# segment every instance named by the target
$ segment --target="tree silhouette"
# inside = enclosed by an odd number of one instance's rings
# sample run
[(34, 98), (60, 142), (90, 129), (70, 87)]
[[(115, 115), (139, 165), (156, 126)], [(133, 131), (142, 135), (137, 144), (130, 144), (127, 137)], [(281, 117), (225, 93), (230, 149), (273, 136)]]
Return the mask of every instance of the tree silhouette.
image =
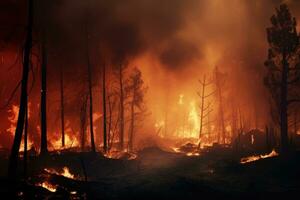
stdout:
[(288, 149), (288, 111), (289, 105), (300, 100), (295, 89), (295, 85), (299, 83), (300, 77), (299, 48), (299, 35), (296, 29), (296, 19), (291, 14), (286, 4), (283, 4), (276, 10), (276, 14), (271, 17), (271, 27), (267, 28), (267, 37), (269, 45), (268, 56), (267, 61), (264, 63), (267, 69), (267, 73), (264, 80), (266, 86), (269, 90), (271, 94), (273, 102), (273, 107), (279, 120), (281, 136), (281, 148), (282, 152), (286, 152)]
[(18, 160), (19, 150), (22, 138), (22, 134), (24, 126), (26, 114), (27, 104), (27, 93), (28, 77), (30, 65), (30, 61), (32, 44), (32, 40), (33, 20), (33, 0), (29, 0), (28, 3), (28, 18), (27, 33), (24, 47), (23, 64), (23, 71), (21, 83), (21, 88), (20, 107), (19, 111), (18, 118), (13, 145), (11, 149), (11, 153), (9, 158), (8, 173), (9, 177), (14, 178), (16, 177), (17, 168), (17, 164)]

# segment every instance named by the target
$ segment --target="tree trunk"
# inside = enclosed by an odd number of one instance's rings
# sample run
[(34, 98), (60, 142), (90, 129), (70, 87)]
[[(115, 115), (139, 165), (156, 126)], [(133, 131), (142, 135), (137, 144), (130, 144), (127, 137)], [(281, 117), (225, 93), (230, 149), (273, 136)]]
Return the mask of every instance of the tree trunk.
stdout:
[(46, 48), (47, 42), (45, 28), (43, 28), (42, 39), (42, 55), (41, 74), (41, 150), (40, 154), (42, 155), (46, 155), (48, 153), (47, 144), (47, 104), (46, 103), (47, 89), (47, 46)]
[(112, 108), (110, 96), (109, 94), (108, 99), (109, 115), (108, 125), (108, 129), (107, 133), (108, 133), (107, 135), (108, 149), (110, 149), (111, 134), (112, 124)]
[(61, 68), (60, 75), (60, 92), (61, 100), (60, 98), (61, 102), (60, 101), (61, 105), (61, 126), (62, 142), (62, 147), (65, 147), (65, 131), (64, 114), (64, 90), (63, 73), (63, 68)]
[[(203, 126), (203, 118), (204, 108), (205, 88), (206, 77), (204, 76), (202, 88), (201, 104), (200, 119), (200, 126), (199, 135), (199, 139), (201, 139)], [(200, 145), (200, 142), (199, 143)]]
[(24, 169), (24, 178), (26, 181), (27, 177), (27, 149), (28, 133), (28, 104), (26, 105), (25, 120), (24, 135), (24, 151), (23, 155)]
[(91, 150), (92, 152), (96, 152), (95, 144), (94, 139), (93, 122), (93, 102), (92, 85), (92, 72), (90, 60), (89, 51), (89, 34), (87, 24), (86, 25), (86, 55), (88, 71), (88, 82), (89, 100), (89, 112), (90, 128), (90, 132), (91, 146)]
[(18, 159), (19, 154), (19, 150), (22, 138), (22, 134), (24, 126), (25, 116), (27, 104), (27, 91), (28, 79), (29, 69), (30, 59), (32, 44), (32, 37), (33, 15), (33, 0), (29, 0), (28, 3), (28, 19), (27, 34), (24, 47), (23, 68), (21, 86), (20, 107), (18, 115), (18, 119), (16, 128), (15, 135), (9, 159), (8, 170), (8, 176), (13, 179), (16, 178)]
[(135, 87), (136, 87), (134, 84), (133, 89), (133, 97), (131, 105), (131, 121), (130, 128), (129, 143), (129, 151), (132, 151), (133, 149), (133, 145), (134, 129), (135, 122), (134, 113), (135, 111), (134, 110), (135, 98), (136, 94)]
[(84, 151), (85, 149), (85, 134), (86, 120), (86, 116), (87, 112), (86, 114), (87, 106), (87, 98), (86, 96), (83, 100), (81, 108), (80, 116), (81, 130), (81, 150)]
[(280, 113), (280, 120), (281, 140), (281, 149), (283, 153), (287, 152), (288, 148), (288, 117), (287, 113), (288, 105), (287, 99), (288, 91), (288, 68), (287, 57), (285, 53), (283, 53), (282, 65), (282, 69), (281, 91)]
[(120, 133), (119, 137), (120, 141), (120, 149), (123, 150), (124, 146), (124, 101), (123, 84), (123, 73), (122, 66), (120, 63), (119, 72), (119, 77), (120, 93), (120, 131), (119, 129)]
[(106, 67), (104, 64), (103, 69), (103, 81), (102, 85), (103, 89), (102, 88), (103, 94), (102, 93), (103, 99), (103, 148), (105, 154), (107, 151), (107, 135), (106, 118), (107, 120), (106, 111), (106, 73), (105, 75), (106, 71), (105, 69)]
[[(221, 128), (223, 144), (225, 144), (226, 140), (225, 129), (224, 119), (223, 102), (222, 92), (221, 87), (220, 78), (218, 73), (218, 68), (216, 68), (216, 82), (217, 90), (219, 98), (219, 117), (220, 117), (219, 119), (221, 124)], [(219, 137), (220, 139), (220, 136)]]

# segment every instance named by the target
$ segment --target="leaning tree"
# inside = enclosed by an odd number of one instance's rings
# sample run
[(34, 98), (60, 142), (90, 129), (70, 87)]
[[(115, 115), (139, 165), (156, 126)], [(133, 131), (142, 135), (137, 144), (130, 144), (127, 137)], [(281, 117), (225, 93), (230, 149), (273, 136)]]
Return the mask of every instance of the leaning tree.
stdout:
[(269, 46), (268, 57), (265, 63), (267, 71), (264, 81), (265, 84), (269, 90), (272, 98), (272, 114), (276, 119), (280, 126), (281, 138), (281, 148), (282, 152), (287, 152), (288, 148), (288, 126), (289, 108), (291, 104), (300, 101), (300, 96), (297, 95), (298, 91), (297, 86), (299, 83), (300, 78), (299, 35), (296, 29), (296, 19), (291, 14), (286, 4), (282, 4), (276, 11), (276, 14), (271, 17), (271, 27), (267, 28), (267, 37)]

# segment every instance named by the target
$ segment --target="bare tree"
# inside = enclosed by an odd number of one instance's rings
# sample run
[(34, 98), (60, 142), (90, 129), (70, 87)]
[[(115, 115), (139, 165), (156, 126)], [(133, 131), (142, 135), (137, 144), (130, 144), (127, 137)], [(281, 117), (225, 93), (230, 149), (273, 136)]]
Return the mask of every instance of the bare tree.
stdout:
[(60, 99), (61, 115), (61, 126), (62, 142), (62, 147), (66, 146), (65, 145), (65, 130), (64, 113), (64, 82), (63, 78), (64, 80), (63, 73), (63, 67), (61, 67), (60, 70)]
[(222, 88), (224, 84), (224, 74), (220, 72), (217, 66), (216, 66), (214, 71), (215, 75), (215, 82), (217, 90), (217, 94), (219, 102), (219, 110), (218, 112), (219, 116), (219, 120), (220, 126), (218, 127), (222, 130), (219, 131), (218, 140), (219, 144), (220, 142), (220, 137), (221, 139), (220, 131), (222, 134), (222, 142), (224, 145), (226, 141), (225, 124), (224, 114), (223, 101), (223, 93)]
[(105, 154), (107, 151), (107, 122), (106, 105), (106, 67), (107, 66), (103, 65), (103, 69), (102, 76), (103, 74), (102, 81), (103, 81), (102, 84), (102, 92), (103, 92), (102, 96), (103, 100), (102, 105), (103, 103), (103, 149)]
[(41, 51), (42, 56), (41, 73), (41, 150), (40, 154), (42, 155), (46, 155), (48, 153), (47, 144), (47, 68), (48, 56), (46, 44), (47, 45), (46, 31), (44, 26), (42, 29), (42, 38)]
[[(209, 93), (211, 94), (207, 94), (206, 90), (208, 86), (212, 84), (212, 82), (207, 82), (206, 77), (204, 74), (203, 81), (199, 80), (200, 83), (202, 88), (200, 93), (199, 91), (198, 94), (201, 100), (200, 101), (200, 123), (199, 136), (199, 140), (201, 140), (202, 135), (203, 131), (203, 127), (208, 124), (205, 124), (204, 123), (204, 119), (208, 117), (208, 116), (212, 111), (211, 106), (210, 108), (211, 104), (206, 102), (207, 98), (211, 96), (214, 92)], [(198, 147), (199, 149), (200, 147), (200, 141)], [(207, 122), (208, 123), (209, 125), (209, 122)]]
[(23, 59), (23, 71), (21, 83), (21, 88), (20, 107), (19, 111), (18, 118), (13, 145), (11, 149), (11, 153), (9, 159), (8, 170), (8, 174), (10, 178), (14, 178), (16, 177), (17, 169), (18, 158), (19, 154), (19, 150), (22, 138), (22, 134), (25, 120), (27, 103), (27, 92), (28, 78), (30, 65), (30, 61), (32, 44), (32, 40), (33, 20), (33, 0), (28, 0), (28, 4), (27, 33), (25, 41)]
[(94, 137), (93, 122), (93, 101), (92, 84), (92, 68), (90, 59), (89, 44), (89, 36), (88, 23), (87, 21), (85, 25), (86, 37), (86, 57), (88, 72), (88, 82), (89, 100), (89, 113), (90, 131), (91, 147), (91, 151), (93, 152), (96, 152)]
[(81, 138), (81, 150), (84, 151), (85, 149), (85, 143), (86, 133), (85, 135), (86, 130), (86, 126), (87, 118), (86, 120), (87, 110), (87, 105), (88, 95), (84, 95), (82, 99), (82, 102), (80, 110), (80, 122)]

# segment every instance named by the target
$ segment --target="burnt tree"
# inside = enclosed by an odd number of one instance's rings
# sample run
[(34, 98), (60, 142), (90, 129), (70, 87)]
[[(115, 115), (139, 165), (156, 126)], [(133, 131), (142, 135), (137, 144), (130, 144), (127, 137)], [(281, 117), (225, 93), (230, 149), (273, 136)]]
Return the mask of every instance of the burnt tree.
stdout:
[(103, 108), (103, 150), (105, 154), (107, 151), (107, 119), (106, 98), (106, 67), (107, 66), (103, 65), (102, 80), (102, 92), (103, 92), (102, 96), (103, 100), (102, 104)]
[[(211, 103), (207, 103), (207, 98), (213, 95), (215, 93), (213, 92), (207, 94), (207, 87), (213, 83), (211, 82), (207, 82), (206, 77), (204, 74), (203, 81), (199, 80), (199, 84), (200, 82), (202, 89), (201, 87), (201, 92), (198, 92), (198, 96), (200, 97), (200, 122), (199, 135), (199, 139), (200, 141), (203, 133), (203, 127), (206, 125), (208, 125), (210, 124), (209, 120), (206, 124), (204, 124), (204, 119), (208, 117), (208, 116), (212, 111), (211, 107)], [(199, 140), (198, 148), (200, 148), (200, 142)]]
[(27, 90), (29, 70), (30, 66), (30, 62), (32, 43), (33, 18), (33, 0), (29, 0), (28, 3), (27, 31), (26, 36), (23, 54), (23, 70), (21, 84), (20, 107), (18, 115), (18, 119), (16, 128), (15, 133), (15, 135), (9, 159), (8, 170), (8, 174), (10, 178), (14, 178), (16, 177), (18, 161), (19, 151), (20, 146), (22, 138), (22, 134), (24, 126), (25, 119), (27, 106)]
[(217, 91), (217, 96), (219, 103), (219, 112), (218, 110), (219, 117), (219, 121), (220, 125), (219, 128), (221, 128), (221, 131), (219, 131), (218, 139), (218, 143), (220, 143), (221, 134), (219, 133), (222, 133), (222, 143), (225, 144), (226, 142), (225, 124), (224, 114), (223, 101), (223, 90), (222, 90), (224, 85), (225, 79), (224, 80), (224, 75), (223, 73), (219, 71), (218, 67), (216, 66), (214, 71), (215, 75), (215, 82)]
[(125, 118), (125, 103), (124, 86), (124, 75), (125, 67), (127, 67), (123, 64), (119, 64), (118, 74), (119, 86), (119, 96), (120, 108), (119, 127), (119, 137), (120, 143), (119, 147), (122, 151), (124, 148), (124, 136)]
[(271, 94), (273, 101), (273, 110), (276, 110), (276, 115), (278, 116), (281, 136), (281, 151), (284, 153), (288, 151), (288, 109), (291, 104), (299, 101), (300, 99), (295, 88), (300, 79), (299, 46), (299, 35), (296, 29), (296, 19), (291, 14), (286, 4), (282, 4), (276, 11), (276, 14), (271, 17), (271, 27), (267, 28), (267, 37), (269, 45), (268, 56), (265, 64), (267, 71), (264, 81)]
[(88, 82), (89, 100), (89, 113), (90, 131), (91, 149), (92, 152), (96, 152), (94, 137), (93, 122), (93, 101), (92, 84), (92, 68), (90, 59), (89, 44), (89, 37), (88, 22), (85, 23), (86, 41), (86, 58), (88, 73)]
[(63, 67), (61, 67), (60, 70), (60, 106), (61, 110), (60, 108), (61, 114), (61, 126), (62, 142), (62, 147), (65, 147), (65, 128), (64, 111), (64, 88), (63, 71)]
[[(48, 61), (47, 42), (47, 36), (45, 24), (42, 25), (41, 42), (41, 55), (42, 59), (41, 68), (41, 104), (40, 108), (41, 112), (41, 149), (40, 154), (45, 156), (48, 152), (47, 143), (47, 67)], [(45, 5), (42, 5), (43, 9), (41, 10), (44, 10)], [(44, 23), (46, 22), (41, 22)]]

